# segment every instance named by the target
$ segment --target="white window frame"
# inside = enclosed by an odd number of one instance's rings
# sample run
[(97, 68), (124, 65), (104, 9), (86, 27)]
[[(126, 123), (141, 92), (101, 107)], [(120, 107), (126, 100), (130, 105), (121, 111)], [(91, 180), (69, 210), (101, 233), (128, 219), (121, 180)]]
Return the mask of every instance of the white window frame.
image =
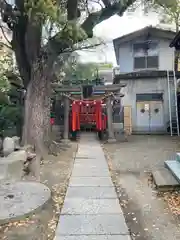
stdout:
[[(150, 41), (152, 43), (158, 44), (157, 45), (157, 55), (153, 55), (158, 57), (158, 67), (150, 68), (147, 67), (147, 59), (148, 55), (143, 54), (145, 55), (141, 57), (145, 57), (146, 64), (144, 65), (146, 65), (145, 68), (135, 68), (135, 56), (134, 49), (134, 45), (138, 44), (142, 44), (145, 43), (146, 40), (143, 41), (139, 41), (135, 42), (132, 44), (133, 60), (133, 68), (135, 71), (142, 70), (158, 70), (159, 68), (159, 41), (157, 40), (147, 40)], [(137, 56), (136, 58), (138, 58)]]

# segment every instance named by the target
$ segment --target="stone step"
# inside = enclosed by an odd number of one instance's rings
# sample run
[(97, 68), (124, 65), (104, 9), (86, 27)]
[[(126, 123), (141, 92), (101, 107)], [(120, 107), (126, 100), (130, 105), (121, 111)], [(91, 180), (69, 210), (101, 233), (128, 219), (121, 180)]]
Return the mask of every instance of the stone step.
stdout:
[(170, 190), (176, 188), (180, 188), (180, 184), (175, 178), (170, 171), (166, 168), (162, 168), (152, 172), (153, 178), (155, 184), (157, 189), (160, 191)]
[(180, 153), (176, 153), (176, 159), (180, 164)]
[(172, 174), (180, 184), (180, 162), (179, 162), (176, 160), (168, 160), (166, 161), (165, 162), (165, 166), (169, 169)]

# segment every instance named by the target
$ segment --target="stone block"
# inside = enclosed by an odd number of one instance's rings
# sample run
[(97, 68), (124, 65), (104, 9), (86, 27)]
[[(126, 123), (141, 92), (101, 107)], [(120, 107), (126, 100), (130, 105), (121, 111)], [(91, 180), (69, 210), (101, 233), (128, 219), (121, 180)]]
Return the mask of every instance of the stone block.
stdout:
[(169, 170), (165, 168), (163, 168), (152, 172), (153, 178), (157, 188), (159, 189), (162, 188), (166, 188), (177, 187), (179, 186), (180, 188), (180, 183), (177, 181)]
[(122, 211), (119, 204), (119, 200), (117, 199), (95, 199), (75, 198), (65, 198), (64, 204), (61, 212), (62, 216), (64, 214), (72, 215), (77, 214), (87, 215), (92, 214), (122, 214)]
[[(27, 154), (25, 150), (21, 150), (13, 152), (5, 158), (0, 158), (7, 162), (18, 161), (20, 161), (25, 162), (27, 158)], [(1, 164), (1, 159), (0, 162)]]
[(12, 138), (14, 142), (14, 149), (16, 150), (20, 149), (20, 137), (14, 136)]
[(12, 161), (12, 162), (7, 164), (6, 173), (6, 179), (17, 180), (21, 180), (21, 179), (23, 175), (23, 173), (24, 165), (22, 161)]
[(124, 128), (123, 123), (113, 123), (112, 126), (113, 124), (113, 129), (116, 131), (121, 131), (122, 132)]
[(79, 168), (74, 168), (72, 174), (73, 177), (106, 177), (110, 176), (109, 170), (108, 167), (106, 167), (104, 168), (99, 166), (99, 168), (91, 167), (88, 168), (86, 165), (87, 164), (84, 164), (78, 167)]
[(3, 153), (5, 157), (12, 153), (13, 152), (15, 148), (15, 144), (13, 139), (9, 137), (6, 137), (3, 142)]
[(91, 156), (87, 154), (82, 154), (76, 153), (75, 157), (78, 158), (83, 159), (81, 158), (86, 159), (84, 158), (89, 159), (96, 159), (96, 156)]
[(176, 159), (179, 163), (180, 161), (180, 153), (176, 153)]
[(24, 163), (26, 160), (26, 156), (27, 156), (25, 151), (24, 150), (20, 150), (20, 151), (13, 152), (6, 157), (2, 158), (0, 158), (0, 172), (4, 171), (3, 177), (1, 174), (1, 179), (8, 179), (15, 180), (19, 180), (21, 179), (23, 175)]
[(78, 198), (95, 199), (116, 199), (117, 197), (114, 187), (68, 187), (67, 194), (66, 193), (66, 198)]
[(107, 214), (106, 216), (102, 215), (61, 215), (59, 223), (56, 231), (56, 235), (104, 235), (127, 235), (129, 234), (128, 230), (123, 214)]
[(69, 186), (88, 187), (113, 187), (113, 184), (110, 177), (71, 177), (70, 180)]
[(107, 140), (108, 143), (112, 143), (112, 144), (117, 142), (115, 138), (111, 138)]
[(179, 162), (176, 160), (168, 160), (166, 161), (165, 162), (165, 166), (170, 170), (172, 174), (180, 184), (180, 162)]
[(2, 180), (6, 178), (7, 166), (4, 164), (0, 164), (0, 180)]
[(102, 165), (102, 167), (104, 166), (108, 166), (107, 162), (104, 160), (104, 156), (103, 158), (92, 159), (86, 158), (76, 158), (75, 161), (75, 165), (78, 164), (91, 165), (93, 166), (98, 165), (96, 166)]
[(81, 177), (85, 176), (88, 177), (86, 176), (95, 177), (100, 177), (102, 176), (107, 177), (109, 176), (110, 178), (110, 174), (108, 169), (105, 169), (101, 168), (103, 169), (91, 168), (89, 169), (85, 166), (81, 166), (83, 167), (75, 168), (72, 173), (72, 177), (77, 177), (77, 176)]
[(83, 169), (81, 168), (92, 169), (97, 169), (101, 170), (102, 169), (106, 171), (108, 170), (108, 166), (106, 162), (104, 161), (100, 161), (100, 162), (96, 160), (96, 163), (95, 161), (93, 162), (88, 161), (90, 162), (84, 161), (83, 163), (82, 161), (80, 162), (75, 161), (74, 168), (74, 170)]

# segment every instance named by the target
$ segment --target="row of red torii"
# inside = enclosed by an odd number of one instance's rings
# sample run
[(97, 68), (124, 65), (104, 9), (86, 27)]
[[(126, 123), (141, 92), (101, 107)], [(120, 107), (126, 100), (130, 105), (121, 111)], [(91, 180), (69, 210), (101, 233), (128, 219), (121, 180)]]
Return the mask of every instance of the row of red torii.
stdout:
[[(79, 99), (75, 98), (73, 94), (82, 91), (81, 85), (75, 87), (71, 86), (65, 87), (66, 86), (58, 87), (54, 88), (55, 92), (59, 93), (63, 96), (64, 104), (64, 132), (63, 134), (64, 140), (68, 141), (70, 128), (73, 131), (79, 131), (81, 127), (81, 122), (86, 121), (95, 122), (97, 132), (98, 131), (103, 131), (107, 128), (108, 135), (108, 139), (110, 142), (115, 141), (113, 126), (112, 111), (112, 100), (118, 92), (118, 97), (123, 97), (124, 95), (120, 93), (121, 88), (126, 86), (124, 84), (114, 84), (105, 86), (103, 85), (95, 86), (94, 89), (96, 91), (103, 91), (106, 93), (95, 98), (97, 99), (90, 98), (92, 99), (82, 99), (82, 97)], [(104, 106), (107, 114), (102, 114)], [(93, 108), (92, 112), (86, 109), (91, 109)], [(71, 105), (71, 111), (69, 110)]]

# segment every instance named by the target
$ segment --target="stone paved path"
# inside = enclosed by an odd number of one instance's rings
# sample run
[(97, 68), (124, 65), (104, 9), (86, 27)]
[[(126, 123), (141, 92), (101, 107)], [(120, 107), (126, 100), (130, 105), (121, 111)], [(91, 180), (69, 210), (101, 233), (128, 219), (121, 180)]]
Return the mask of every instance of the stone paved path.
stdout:
[(96, 140), (94, 135), (88, 134), (86, 135), (82, 135), (79, 145), (78, 151), (76, 155), (73, 172), (72, 173), (64, 204), (59, 221), (56, 232), (55, 240), (130, 240), (128, 229), (121, 209), (115, 191), (110, 175), (107, 163), (102, 149), (99, 142)]

